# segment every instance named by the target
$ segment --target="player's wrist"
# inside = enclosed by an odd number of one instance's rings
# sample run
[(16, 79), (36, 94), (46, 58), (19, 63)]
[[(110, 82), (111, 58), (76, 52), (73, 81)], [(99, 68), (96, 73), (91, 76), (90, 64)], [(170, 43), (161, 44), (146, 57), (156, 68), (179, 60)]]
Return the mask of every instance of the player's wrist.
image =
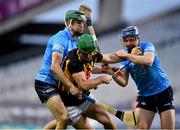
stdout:
[(109, 75), (114, 75), (114, 72), (111, 68), (109, 71)]
[(75, 95), (76, 93), (76, 91), (77, 87), (76, 89), (74, 85), (73, 85), (69, 88), (68, 93), (68, 94)]
[(72, 94), (74, 94), (74, 90), (73, 92), (74, 89), (72, 85), (68, 90), (68, 94), (74, 95)]
[(91, 22), (91, 18), (88, 18), (88, 16), (86, 22), (87, 26), (91, 26), (92, 24)]

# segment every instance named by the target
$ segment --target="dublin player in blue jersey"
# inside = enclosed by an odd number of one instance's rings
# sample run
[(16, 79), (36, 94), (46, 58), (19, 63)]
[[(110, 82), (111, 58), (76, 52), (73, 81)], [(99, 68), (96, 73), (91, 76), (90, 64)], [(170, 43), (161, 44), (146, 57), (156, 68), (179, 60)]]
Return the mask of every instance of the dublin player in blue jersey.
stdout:
[(84, 28), (84, 24), (86, 20), (85, 15), (81, 12), (77, 10), (71, 10), (66, 13), (65, 18), (65, 24), (66, 26), (64, 30), (60, 31), (49, 39), (46, 50), (44, 56), (43, 62), (40, 69), (35, 78), (35, 89), (42, 103), (46, 104), (46, 105), (58, 122), (56, 128), (57, 129), (65, 129), (67, 125), (68, 119), (68, 113), (63, 103), (60, 95), (58, 92), (58, 80), (66, 86), (65, 89), (70, 92), (69, 93), (78, 97), (81, 98), (81, 91), (76, 87), (71, 82), (68, 78), (66, 78), (60, 65), (61, 65), (63, 60), (67, 55), (71, 49), (76, 48), (77, 44), (77, 40), (79, 36), (83, 33)]
[[(175, 108), (173, 102), (173, 91), (167, 76), (160, 64), (159, 58), (157, 55), (155, 48), (153, 44), (148, 42), (140, 42), (139, 31), (137, 27), (133, 26), (130, 26), (122, 30), (121, 37), (125, 47), (126, 47), (126, 50), (120, 50), (115, 54), (119, 57), (125, 59), (125, 61), (120, 63), (120, 68), (124, 65), (129, 64), (124, 69), (117, 74), (113, 76), (114, 79), (120, 86), (125, 87), (128, 83), (129, 73), (136, 84), (138, 90), (137, 95), (137, 102), (136, 111), (139, 111), (140, 121), (136, 128), (140, 129), (150, 129), (152, 122), (156, 112), (158, 111), (160, 115), (161, 125), (161, 129), (175, 129)], [(113, 68), (115, 72), (118, 68)]]

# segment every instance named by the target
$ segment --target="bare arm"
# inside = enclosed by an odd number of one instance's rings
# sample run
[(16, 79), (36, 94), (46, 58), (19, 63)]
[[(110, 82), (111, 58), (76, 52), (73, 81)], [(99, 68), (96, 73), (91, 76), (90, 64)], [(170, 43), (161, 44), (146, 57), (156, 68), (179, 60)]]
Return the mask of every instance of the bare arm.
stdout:
[(131, 61), (135, 63), (136, 64), (148, 66), (152, 66), (154, 59), (154, 53), (152, 52), (146, 52), (146, 54), (145, 52), (143, 56), (139, 56), (131, 54), (128, 54), (126, 58)]
[(94, 79), (86, 79), (86, 77), (84, 73), (85, 72), (80, 72), (72, 74), (73, 79), (74, 79), (78, 86), (81, 91), (84, 91), (89, 90), (95, 88), (99, 85), (103, 83), (109, 84), (108, 83), (112, 80), (111, 76), (108, 75), (100, 76)]
[(92, 69), (92, 73), (95, 74), (102, 74), (103, 72), (102, 71), (102, 67), (100, 66), (94, 66)]
[(60, 65), (62, 61), (62, 56), (60, 56), (57, 52), (53, 52), (52, 55), (52, 59), (51, 70), (52, 72), (60, 81), (62, 83), (65, 85), (67, 90), (69, 90), (71, 94), (75, 95), (79, 93), (78, 91), (80, 90), (76, 89), (76, 87), (70, 82), (68, 78), (65, 77), (67, 76), (65, 76), (63, 71), (61, 67), (60, 66)]
[[(126, 87), (128, 83), (129, 75), (129, 73), (127, 72), (123, 72), (125, 71), (120, 70), (117, 74), (113, 75), (113, 78), (116, 83), (123, 87)], [(116, 69), (116, 71), (117, 71), (117, 70)]]
[(127, 53), (123, 50), (118, 50), (120, 51), (116, 52), (116, 55), (121, 58), (130, 60), (131, 61), (135, 63), (136, 64), (147, 66), (152, 66), (154, 60), (154, 56), (155, 57), (153, 52), (146, 52), (142, 55), (131, 54)]
[(122, 58), (117, 56), (116, 53), (113, 53), (109, 54), (103, 54), (103, 60), (102, 58), (101, 63), (117, 63), (123, 60)]
[(105, 69), (104, 67), (105, 70), (103, 70), (107, 72), (105, 73), (112, 75), (113, 78), (116, 83), (121, 86), (124, 87), (127, 85), (129, 76), (129, 72), (126, 72), (117, 67), (111, 67), (107, 65)]

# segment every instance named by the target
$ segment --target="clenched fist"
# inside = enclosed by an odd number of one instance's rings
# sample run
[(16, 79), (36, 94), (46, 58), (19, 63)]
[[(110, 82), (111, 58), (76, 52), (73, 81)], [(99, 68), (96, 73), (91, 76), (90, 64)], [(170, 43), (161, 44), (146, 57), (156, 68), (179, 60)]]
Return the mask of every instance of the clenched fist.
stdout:
[(109, 84), (112, 79), (112, 76), (108, 75), (103, 75), (105, 76), (101, 76), (102, 83)]
[(69, 92), (70, 94), (75, 96), (79, 98), (80, 99), (82, 99), (82, 93), (77, 87), (73, 86), (69, 89)]
[(143, 53), (140, 47), (134, 47), (131, 52), (131, 54), (138, 55), (143, 55)]

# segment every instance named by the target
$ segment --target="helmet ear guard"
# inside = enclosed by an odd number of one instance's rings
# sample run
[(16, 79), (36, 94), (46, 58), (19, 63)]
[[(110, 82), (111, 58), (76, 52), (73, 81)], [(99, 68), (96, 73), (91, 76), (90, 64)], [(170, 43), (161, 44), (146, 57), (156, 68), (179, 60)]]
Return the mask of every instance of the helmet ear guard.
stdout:
[(132, 49), (133, 48), (127, 48), (125, 45), (124, 41), (125, 41), (127, 37), (133, 37), (137, 39), (141, 38), (140, 37), (140, 34), (139, 29), (135, 26), (129, 26), (125, 28), (124, 28), (121, 33), (120, 36), (120, 40), (124, 49), (126, 49), (128, 53), (131, 53)]

